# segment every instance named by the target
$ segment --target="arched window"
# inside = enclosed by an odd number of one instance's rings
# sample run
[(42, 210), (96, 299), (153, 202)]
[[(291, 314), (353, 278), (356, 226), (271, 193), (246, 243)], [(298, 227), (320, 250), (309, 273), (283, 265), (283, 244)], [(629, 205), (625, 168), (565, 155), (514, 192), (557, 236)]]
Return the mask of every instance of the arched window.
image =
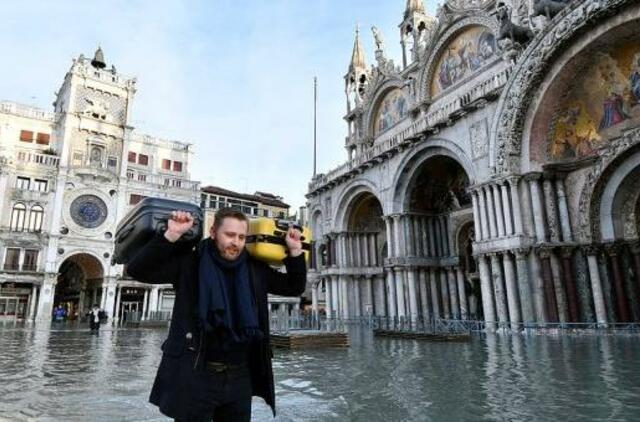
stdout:
[(12, 212), (10, 229), (14, 231), (20, 231), (24, 230), (25, 217), (26, 213), (26, 205), (19, 203), (14, 205)]
[(37, 232), (41, 231), (43, 219), (44, 211), (42, 207), (38, 205), (36, 205), (31, 208), (29, 216), (29, 223), (28, 230), (33, 232)]

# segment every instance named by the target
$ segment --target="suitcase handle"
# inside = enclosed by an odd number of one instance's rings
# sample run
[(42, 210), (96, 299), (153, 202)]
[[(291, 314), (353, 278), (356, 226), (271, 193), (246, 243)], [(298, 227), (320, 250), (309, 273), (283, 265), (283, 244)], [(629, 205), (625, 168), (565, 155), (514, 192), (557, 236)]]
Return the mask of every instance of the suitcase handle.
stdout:
[(133, 231), (134, 227), (133, 225), (130, 225), (121, 232), (117, 239), (117, 242), (120, 243)]
[(280, 219), (275, 219), (275, 224), (278, 229), (288, 231), (289, 227), (291, 226), (296, 229), (297, 229), (301, 232), (303, 231), (303, 227), (300, 225), (296, 223), (292, 223), (291, 221)]

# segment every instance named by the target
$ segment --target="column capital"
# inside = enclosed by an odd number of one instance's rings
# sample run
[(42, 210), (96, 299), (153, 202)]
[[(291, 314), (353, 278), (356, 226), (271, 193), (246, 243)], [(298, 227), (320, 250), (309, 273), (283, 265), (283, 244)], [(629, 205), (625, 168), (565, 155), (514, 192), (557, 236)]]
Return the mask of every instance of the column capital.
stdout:
[(596, 243), (592, 243), (594, 244), (583, 245), (582, 248), (587, 256), (598, 256), (601, 249), (601, 245)]
[(507, 176), (505, 179), (510, 185), (515, 186), (513, 185), (517, 186), (518, 182), (520, 181), (521, 177), (520, 175), (510, 175), (512, 176)]
[(606, 252), (609, 257), (617, 257), (620, 253), (622, 249), (622, 244), (619, 242), (615, 241), (613, 242), (607, 243), (603, 245)]
[(538, 172), (530, 172), (532, 173), (528, 173), (522, 176), (525, 181), (529, 182), (533, 181), (540, 180), (542, 174)]
[(522, 247), (520, 248), (516, 248), (511, 251), (514, 253), (517, 260), (524, 260), (528, 254), (530, 250), (530, 248)]
[(564, 259), (570, 259), (572, 256), (575, 249), (575, 247), (573, 246), (563, 246), (559, 248), (561, 256)]
[(536, 251), (541, 259), (545, 259), (550, 258), (553, 249), (554, 248), (549, 245), (541, 245), (537, 247), (536, 246)]

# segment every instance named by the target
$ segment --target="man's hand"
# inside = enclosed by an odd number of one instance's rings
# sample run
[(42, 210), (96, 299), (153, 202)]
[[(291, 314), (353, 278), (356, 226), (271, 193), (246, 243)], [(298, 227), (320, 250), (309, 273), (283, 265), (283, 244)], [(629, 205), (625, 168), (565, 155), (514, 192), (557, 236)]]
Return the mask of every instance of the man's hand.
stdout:
[(288, 231), (285, 237), (285, 241), (287, 245), (289, 252), (289, 256), (293, 257), (297, 257), (303, 252), (301, 239), (302, 235), (300, 231), (292, 226), (291, 226)]
[(167, 229), (164, 234), (165, 238), (172, 243), (177, 241), (181, 236), (192, 228), (194, 222), (193, 218), (189, 212), (179, 211), (173, 211), (167, 223)]

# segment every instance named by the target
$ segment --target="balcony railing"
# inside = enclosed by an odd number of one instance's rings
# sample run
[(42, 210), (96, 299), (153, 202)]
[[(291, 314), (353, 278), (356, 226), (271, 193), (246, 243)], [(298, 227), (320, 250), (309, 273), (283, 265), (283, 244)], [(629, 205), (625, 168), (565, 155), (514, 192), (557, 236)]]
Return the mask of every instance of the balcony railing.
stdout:
[(18, 150), (16, 153), (16, 161), (20, 163), (34, 163), (45, 166), (52, 167), (58, 167), (60, 159), (58, 156), (54, 155), (39, 153), (34, 151), (24, 150)]
[(30, 106), (8, 101), (2, 101), (0, 104), (0, 112), (5, 113), (11, 114), (23, 117), (31, 118), (49, 121), (54, 121), (54, 113)]

